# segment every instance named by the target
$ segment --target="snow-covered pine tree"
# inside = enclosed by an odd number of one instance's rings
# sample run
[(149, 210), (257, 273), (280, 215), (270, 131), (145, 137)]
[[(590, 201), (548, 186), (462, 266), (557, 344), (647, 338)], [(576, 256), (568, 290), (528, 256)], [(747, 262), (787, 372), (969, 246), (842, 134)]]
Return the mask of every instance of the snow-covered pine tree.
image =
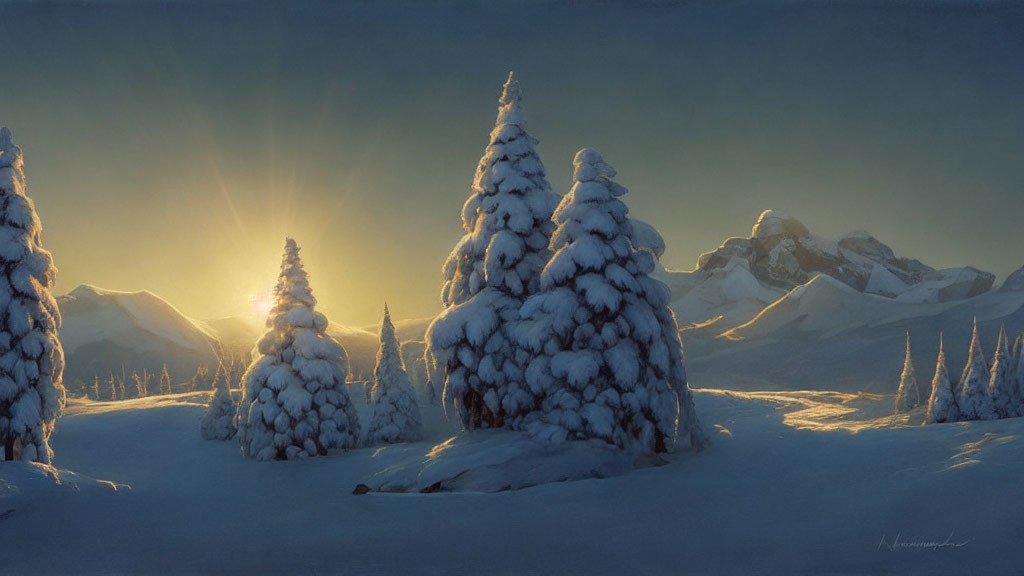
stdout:
[(904, 367), (895, 400), (895, 413), (905, 413), (909, 411), (920, 404), (920, 395), (911, 353), (911, 348), (910, 335), (908, 331), (906, 338), (906, 354)]
[(550, 255), (548, 245), (553, 225), (550, 218), (558, 199), (552, 192), (536, 149), (537, 140), (526, 132), (520, 85), (510, 72), (501, 97), (496, 123), (478, 166), (469, 197), (462, 208), (464, 234), (443, 265), (442, 303), (447, 307), (428, 327), (425, 357), (428, 377), (428, 394), (442, 380), (444, 405), (453, 404), (466, 428), (517, 426), (526, 412), (533, 410), (536, 400), (523, 384), (522, 367), (529, 359), (528, 354), (515, 348), (508, 332), (523, 301), (539, 288), (539, 275)]
[(1000, 418), (1015, 417), (1017, 411), (1011, 366), (1010, 345), (1005, 331), (1005, 327), (1001, 327), (996, 351), (991, 369), (988, 387), (988, 394), (991, 399), (996, 416)]
[(944, 350), (944, 344), (940, 334), (940, 348), (937, 360), (935, 374), (932, 381), (932, 389), (925, 420), (926, 424), (949, 422), (954, 422), (960, 419), (960, 415), (955, 396), (953, 386), (949, 377)]
[(253, 351), (253, 359), (242, 381), (243, 396), (239, 417), (238, 435), (244, 455), (258, 460), (287, 459), (324, 455), (329, 449), (355, 447), (359, 434), (358, 418), (345, 386), (349, 363), (343, 347), (326, 333), (328, 322), (324, 315), (314, 310), (316, 302), (299, 256), (299, 248), (293, 239), (287, 238), (278, 284), (274, 292), (274, 306), (266, 321), (267, 332), (261, 337)]
[(977, 321), (975, 318), (972, 339), (968, 360), (960, 380), (957, 402), (963, 420), (989, 420), (997, 418), (994, 405), (988, 393), (988, 385), (990, 378), (990, 372), (981, 347), (977, 326)]
[(0, 443), (3, 447), (3, 459), (50, 463), (52, 456), (49, 439), (66, 402), (66, 392), (62, 382), (64, 356), (58, 333), (61, 325), (61, 316), (51, 290), (57, 273), (50, 254), (41, 245), (41, 224), (31, 199), (27, 197), (22, 151), (13, 141), (10, 130), (3, 126), (0, 130), (0, 310), (2, 314), (0, 325)]
[(207, 440), (231, 440), (237, 432), (235, 420), (236, 407), (230, 393), (230, 381), (225, 367), (221, 363), (217, 370), (218, 374), (215, 378), (214, 391), (206, 414), (201, 422), (201, 436)]
[(599, 438), (622, 447), (650, 452), (670, 450), (677, 437), (699, 450), (703, 440), (686, 377), (682, 347), (675, 319), (670, 307), (668, 286), (650, 276), (656, 266), (652, 252), (633, 248), (627, 206), (618, 198), (628, 191), (611, 179), (617, 173), (595, 150), (583, 149), (574, 158), (574, 185), (553, 213), (557, 229), (552, 236), (551, 249), (555, 252), (540, 276), (543, 292), (526, 301), (516, 331), (517, 342), (535, 355), (524, 374), (532, 393), (542, 398), (541, 409), (526, 418), (527, 429), (552, 440)]
[(366, 439), (370, 445), (417, 441), (421, 439), (421, 415), (414, 389), (404, 367), (399, 345), (386, 303), (380, 334), (380, 347), (377, 354), (372, 391), (371, 411), (372, 417)]

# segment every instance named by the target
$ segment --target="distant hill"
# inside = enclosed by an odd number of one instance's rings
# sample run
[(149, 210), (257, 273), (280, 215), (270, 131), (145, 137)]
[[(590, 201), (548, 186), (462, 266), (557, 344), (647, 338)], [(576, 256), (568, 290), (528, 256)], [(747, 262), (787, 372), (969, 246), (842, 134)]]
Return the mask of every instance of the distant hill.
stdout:
[(219, 345), (217, 339), (201, 323), (191, 320), (166, 301), (147, 291), (119, 292), (82, 284), (57, 300), (63, 320), (60, 336), (66, 357), (65, 382), (73, 391), (82, 385), (92, 384), (95, 375), (103, 379), (110, 375), (145, 370), (159, 377), (162, 366), (166, 364), (174, 382), (188, 380), (201, 364), (215, 365), (218, 357)]

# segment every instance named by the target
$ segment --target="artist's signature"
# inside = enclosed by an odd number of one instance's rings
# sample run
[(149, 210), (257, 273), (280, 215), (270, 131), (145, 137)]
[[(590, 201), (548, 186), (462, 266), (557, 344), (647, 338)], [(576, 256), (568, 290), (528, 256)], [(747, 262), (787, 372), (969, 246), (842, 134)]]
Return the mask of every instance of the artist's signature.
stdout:
[(965, 546), (974, 539), (955, 539), (955, 533), (951, 532), (944, 541), (906, 540), (902, 539), (902, 534), (898, 533), (890, 542), (887, 538), (887, 534), (883, 534), (877, 548), (879, 550), (886, 550), (893, 552), (904, 550), (936, 550), (944, 548), (959, 548)]

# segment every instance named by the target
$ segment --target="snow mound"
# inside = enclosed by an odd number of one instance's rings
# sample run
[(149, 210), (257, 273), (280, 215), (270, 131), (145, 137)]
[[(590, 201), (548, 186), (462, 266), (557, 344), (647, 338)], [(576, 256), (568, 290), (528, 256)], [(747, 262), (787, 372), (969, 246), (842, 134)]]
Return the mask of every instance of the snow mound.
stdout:
[(39, 514), (39, 509), (65, 502), (68, 498), (91, 499), (108, 495), (123, 490), (129, 490), (131, 486), (93, 478), (39, 463), (12, 461), (0, 463), (0, 523), (16, 517), (31, 517)]
[(527, 433), (493, 429), (454, 437), (422, 453), (423, 447), (388, 447), (379, 451), (377, 457), (384, 459), (398, 455), (398, 462), (375, 474), (363, 483), (370, 491), (383, 492), (495, 492), (521, 489), (550, 483), (619, 476), (629, 473), (634, 467), (633, 456), (602, 441), (552, 443), (539, 440)]

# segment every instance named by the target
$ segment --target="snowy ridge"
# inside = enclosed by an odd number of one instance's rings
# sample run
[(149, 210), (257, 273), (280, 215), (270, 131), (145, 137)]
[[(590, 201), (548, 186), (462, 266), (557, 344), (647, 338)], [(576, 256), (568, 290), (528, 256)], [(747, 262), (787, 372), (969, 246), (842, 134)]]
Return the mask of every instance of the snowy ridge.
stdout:
[(794, 289), (759, 313), (754, 319), (722, 334), (724, 338), (735, 340), (764, 337), (786, 328), (807, 332), (816, 332), (826, 337), (889, 317), (891, 312), (900, 306), (880, 296), (861, 293), (833, 278), (823, 274), (817, 276), (809, 282)]
[(171, 304), (148, 291), (127, 292), (110, 290), (88, 285), (80, 285), (67, 294), (58, 298), (58, 305), (64, 310), (66, 319), (61, 331), (61, 339), (69, 353), (88, 343), (104, 340), (112, 340), (132, 347), (145, 345), (146, 340), (137, 338), (136, 330), (143, 330), (183, 348), (200, 352), (212, 351), (211, 344), (217, 340), (208, 328), (186, 316)]
[[(687, 366), (692, 386), (725, 387), (746, 390), (810, 389), (895, 394), (904, 367), (906, 338), (908, 331), (913, 337), (915, 368), (922, 385), (931, 384), (941, 335), (944, 339), (949, 373), (953, 382), (957, 381), (966, 362), (971, 340), (971, 323), (977, 317), (984, 350), (990, 353), (995, 350), (1001, 325), (1012, 335), (1024, 331), (1024, 292), (992, 292), (960, 302), (906, 304), (880, 297), (853, 292), (834, 284), (816, 282), (796, 294), (801, 298), (786, 296), (756, 319), (718, 338), (699, 337), (699, 331), (684, 330), (683, 335), (687, 352)], [(924, 398), (931, 392), (929, 388), (920, 391)]]
[[(187, 317), (171, 304), (149, 292), (121, 292), (83, 285), (56, 299), (64, 320), (60, 333), (66, 356), (65, 382), (69, 389), (81, 393), (97, 378), (104, 380), (113, 375), (130, 375), (134, 371), (147, 370), (149, 374), (160, 374), (163, 366), (167, 366), (174, 386), (187, 381), (205, 364), (212, 374), (218, 363), (221, 347), (213, 333), (201, 323)], [(246, 351), (253, 346), (250, 341), (242, 350)]]
[[(751, 274), (748, 261), (733, 257), (725, 267), (707, 272), (677, 273), (666, 273), (658, 277), (674, 288), (671, 306), (681, 324), (703, 323), (713, 318), (716, 334), (735, 327), (748, 321), (768, 306), (786, 294), (783, 290), (764, 285)], [(684, 278), (689, 281), (689, 286), (683, 287)]]

